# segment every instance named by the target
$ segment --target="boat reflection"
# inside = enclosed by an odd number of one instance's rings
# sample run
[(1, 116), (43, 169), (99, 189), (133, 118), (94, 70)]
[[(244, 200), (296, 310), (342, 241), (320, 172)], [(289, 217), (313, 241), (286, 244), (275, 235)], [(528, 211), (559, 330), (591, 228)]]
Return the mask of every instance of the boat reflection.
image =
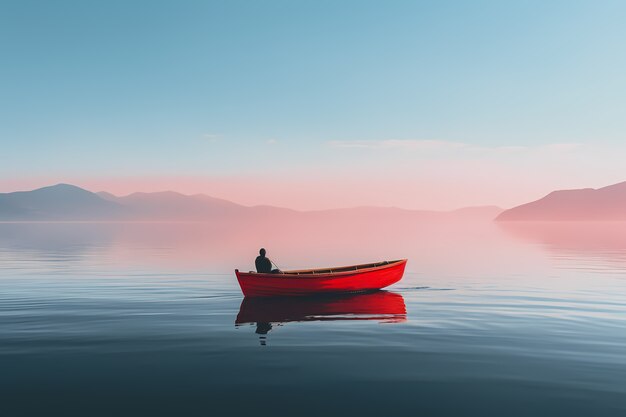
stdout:
[(272, 324), (292, 322), (315, 321), (360, 320), (374, 320), (383, 323), (394, 323), (406, 321), (406, 305), (401, 294), (385, 291), (377, 291), (371, 293), (308, 297), (246, 297), (242, 302), (235, 322), (237, 326), (249, 323), (256, 323), (256, 334), (267, 334), (272, 328)]

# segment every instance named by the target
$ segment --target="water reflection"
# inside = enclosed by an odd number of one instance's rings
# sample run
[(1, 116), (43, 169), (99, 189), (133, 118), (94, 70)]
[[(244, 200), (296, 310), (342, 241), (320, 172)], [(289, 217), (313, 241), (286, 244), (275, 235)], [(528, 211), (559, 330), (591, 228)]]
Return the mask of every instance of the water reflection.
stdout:
[(546, 249), (552, 258), (563, 262), (569, 268), (579, 268), (583, 267), (622, 273), (626, 268), (626, 222), (499, 222), (498, 226), (508, 234), (520, 240), (537, 244)]
[[(235, 322), (236, 326), (251, 323), (256, 323), (255, 333), (265, 335), (272, 330), (274, 325), (290, 322), (350, 320), (374, 320), (383, 323), (394, 323), (406, 321), (407, 314), (404, 300), (401, 294), (385, 291), (379, 291), (371, 293), (309, 297), (248, 297), (243, 299)], [(263, 337), (260, 343), (264, 344)]]
[[(363, 225), (362, 230), (346, 221), (346, 225), (307, 224), (302, 227), (269, 224), (264, 231), (248, 225), (169, 224), (0, 224), (0, 387), (3, 416), (60, 414), (82, 416), (89, 409), (91, 415), (170, 415), (206, 415), (209, 408), (219, 415), (275, 415), (278, 407), (302, 415), (341, 415), (378, 416), (388, 414), (391, 404), (398, 415), (456, 416), (474, 415), (598, 417), (626, 415), (626, 280), (620, 255), (626, 247), (626, 224), (487, 224), (441, 224)], [(394, 291), (336, 297), (242, 300), (233, 268), (252, 269), (259, 246), (271, 248), (273, 257), (284, 269), (336, 265), (396, 257), (410, 257), (412, 267)], [(269, 337), (275, 349), (253, 346)], [(405, 325), (389, 326), (379, 324), (406, 320)], [(280, 391), (280, 401), (266, 406)], [(311, 393), (325, 400), (311, 402)], [(420, 314), (408, 316), (407, 307)]]
[(171, 273), (214, 273), (231, 274), (234, 269), (251, 270), (259, 247), (265, 247), (271, 250), (273, 260), (284, 269), (302, 269), (364, 263), (385, 259), (411, 258), (411, 267), (434, 273), (467, 274), (473, 271), (483, 275), (486, 265), (501, 274), (515, 266), (529, 264), (527, 259), (520, 260), (520, 249), (511, 250), (508, 246), (521, 246), (513, 239), (502, 239), (504, 233), (492, 222), (407, 222), (394, 219), (380, 219), (375, 222), (366, 222), (358, 218), (339, 222), (316, 219), (305, 222), (292, 221), (269, 225), (228, 222), (102, 223), (0, 223), (0, 269), (11, 266), (28, 267), (29, 271), (63, 267), (63, 272), (73, 269), (82, 273), (96, 261), (101, 269), (123, 274), (130, 270), (154, 270)]

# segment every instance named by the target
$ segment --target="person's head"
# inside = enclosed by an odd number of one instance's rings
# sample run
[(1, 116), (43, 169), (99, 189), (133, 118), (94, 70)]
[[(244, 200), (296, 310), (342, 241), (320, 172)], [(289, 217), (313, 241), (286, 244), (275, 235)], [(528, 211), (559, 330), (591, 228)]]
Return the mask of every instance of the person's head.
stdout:
[(266, 253), (266, 250), (263, 248), (261, 248), (259, 252), (262, 257), (265, 257)]

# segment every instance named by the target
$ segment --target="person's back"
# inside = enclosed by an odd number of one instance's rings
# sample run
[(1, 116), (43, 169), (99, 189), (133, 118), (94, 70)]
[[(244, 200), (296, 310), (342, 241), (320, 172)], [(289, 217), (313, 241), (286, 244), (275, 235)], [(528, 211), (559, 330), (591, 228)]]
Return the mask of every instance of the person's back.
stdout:
[(269, 273), (272, 271), (272, 267), (271, 262), (268, 258), (262, 256), (258, 256), (255, 261), (255, 263), (256, 269), (258, 273)]
[(265, 256), (266, 252), (263, 248), (260, 251), (260, 255), (256, 257), (255, 263), (256, 269), (258, 273), (271, 273), (272, 271), (272, 264), (270, 260)]

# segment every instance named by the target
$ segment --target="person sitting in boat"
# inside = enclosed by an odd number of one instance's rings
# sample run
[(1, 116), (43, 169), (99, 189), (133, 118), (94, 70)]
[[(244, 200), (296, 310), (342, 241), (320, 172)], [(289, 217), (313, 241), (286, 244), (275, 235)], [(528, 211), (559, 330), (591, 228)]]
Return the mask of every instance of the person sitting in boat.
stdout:
[(280, 269), (272, 269), (272, 261), (266, 257), (266, 250), (262, 247), (259, 252), (261, 254), (256, 258), (255, 263), (256, 269), (258, 273), (281, 273)]

